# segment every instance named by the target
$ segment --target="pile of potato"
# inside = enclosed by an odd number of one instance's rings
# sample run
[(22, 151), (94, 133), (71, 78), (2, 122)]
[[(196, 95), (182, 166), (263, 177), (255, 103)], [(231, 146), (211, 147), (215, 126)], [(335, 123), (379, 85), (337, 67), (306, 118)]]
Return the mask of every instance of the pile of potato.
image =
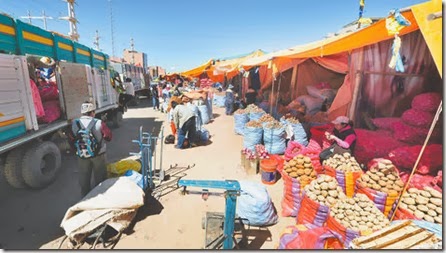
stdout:
[(251, 104), (250, 105), (249, 104), (245, 110), (247, 112), (252, 113), (265, 112), (260, 108), (255, 105)]
[(400, 207), (408, 211), (418, 218), (429, 222), (433, 222), (437, 223), (442, 224), (442, 193), (441, 193), (430, 187), (424, 187), (424, 189), (420, 190), (416, 188), (411, 188), (406, 192), (404, 194), (401, 199)]
[(317, 179), (313, 181), (308, 185), (304, 187), (305, 193), (310, 199), (319, 203), (326, 206), (332, 206), (340, 199), (345, 199), (346, 197), (342, 189), (338, 184), (335, 178), (331, 177), (327, 175), (320, 175)]
[(293, 117), (283, 117), (282, 116), (281, 121), (287, 121), (292, 124), (299, 124), (300, 122), (297, 118)]
[(244, 125), (247, 127), (262, 128), (262, 124), (257, 121), (253, 120), (254, 121), (250, 121)]
[(266, 113), (262, 115), (258, 121), (261, 123), (265, 123), (277, 121), (269, 114)]
[(402, 190), (404, 186), (404, 182), (400, 178), (394, 166), (390, 160), (383, 160), (377, 163), (377, 165), (372, 167), (364, 174), (358, 179), (357, 183), (364, 187), (376, 190), (377, 191), (384, 192), (392, 196), (398, 195)]
[(332, 157), (323, 161), (323, 165), (328, 166), (334, 169), (345, 172), (349, 172), (362, 171), (361, 167), (360, 166), (354, 157), (349, 153), (345, 153), (342, 155), (336, 154)]
[(273, 122), (266, 123), (265, 128), (272, 129), (279, 129), (284, 128), (284, 125), (281, 123), (277, 121), (271, 121)]
[(300, 180), (301, 183), (306, 182), (308, 183), (315, 179), (316, 179), (317, 175), (315, 169), (314, 171), (313, 166), (310, 158), (306, 156), (300, 154), (288, 162), (287, 161), (284, 165), (284, 172), (286, 172), (290, 177), (295, 178)]
[(341, 199), (335, 203), (335, 205), (330, 208), (330, 215), (337, 221), (345, 227), (357, 231), (362, 231), (371, 230), (375, 231), (383, 228), (390, 224), (390, 222), (386, 216), (382, 213), (366, 195), (357, 193), (353, 198), (349, 198)]

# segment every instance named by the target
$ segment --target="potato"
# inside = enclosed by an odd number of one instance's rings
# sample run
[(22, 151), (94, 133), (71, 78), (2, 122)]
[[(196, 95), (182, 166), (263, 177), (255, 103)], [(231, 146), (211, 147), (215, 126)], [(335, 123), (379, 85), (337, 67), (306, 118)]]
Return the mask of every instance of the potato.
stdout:
[(440, 215), (442, 215), (442, 207), (439, 207), (435, 208), (436, 213)]
[(293, 172), (289, 173), (289, 175), (290, 177), (297, 178), (298, 175), (297, 172)]
[(417, 193), (420, 191), (416, 188), (410, 188), (406, 191), (409, 193)]
[(426, 215), (424, 215), (423, 219), (426, 221), (434, 223), (435, 221), (433, 217)]
[(320, 185), (322, 190), (328, 190), (328, 184), (329, 183), (325, 182)]
[(427, 206), (423, 205), (418, 205), (417, 208), (419, 210), (426, 213), (427, 211), (428, 213), (429, 208), (428, 210)]
[(432, 217), (436, 217), (437, 215), (437, 213), (433, 210), (427, 210), (427, 214)]
[(324, 198), (327, 197), (328, 193), (328, 191), (324, 190), (323, 191), (322, 189), (321, 194)]
[(305, 169), (309, 169), (313, 168), (313, 165), (310, 163), (306, 163), (303, 165)]
[(407, 204), (410, 205), (415, 205), (416, 203), (414, 199), (406, 197), (407, 198), (403, 198), (402, 201)]
[(414, 211), (418, 210), (416, 205), (410, 205), (409, 204), (408, 209)]
[(325, 200), (325, 199), (322, 195), (318, 195), (320, 196), (317, 196), (317, 200), (320, 201), (320, 202)]
[(296, 171), (297, 175), (300, 176), (304, 175), (305, 173), (303, 169), (300, 169)]
[(389, 174), (385, 177), (391, 181), (395, 181), (396, 179), (396, 177), (394, 175), (390, 174)]
[(371, 175), (370, 177), (373, 181), (378, 182), (380, 179), (380, 177), (375, 174), (376, 175)]
[(438, 207), (442, 207), (442, 200), (437, 198), (430, 198), (429, 200), (430, 202)]
[(311, 174), (310, 172), (310, 177), (315, 178), (317, 177), (317, 175), (316, 171), (312, 170)]
[(299, 158), (297, 159), (296, 160), (295, 164), (299, 164), (300, 165), (304, 164), (304, 159)]
[(434, 217), (434, 221), (437, 223), (442, 224), (442, 216), (436, 216), (438, 217)]
[(379, 180), (378, 183), (381, 187), (383, 187), (387, 186), (387, 183), (384, 181), (383, 180)]
[(407, 204), (406, 204), (402, 202), (399, 204), (399, 208), (400, 207), (404, 209), (408, 209), (408, 208)]
[(312, 169), (304, 169), (304, 174), (310, 176), (312, 171)]
[(436, 198), (440, 198), (441, 200), (442, 196), (442, 193), (441, 193), (430, 187), (425, 187), (424, 189), (428, 191), (429, 191), (429, 192), (432, 196), (432, 197)]
[(420, 190), (420, 195), (426, 198), (428, 198), (432, 197), (430, 193), (427, 191), (423, 191), (425, 190), (421, 191)]
[(305, 156), (303, 159), (304, 162), (306, 163), (310, 163), (311, 165), (311, 161), (312, 162), (310, 157)]
[(363, 174), (360, 179), (361, 179), (365, 182), (368, 182), (370, 180), (370, 176), (366, 174)]
[(414, 213), (415, 216), (420, 219), (423, 219), (425, 215), (424, 213), (418, 210), (417, 209)]
[(381, 190), (381, 186), (378, 184), (373, 184), (372, 187), (372, 189), (379, 191)]

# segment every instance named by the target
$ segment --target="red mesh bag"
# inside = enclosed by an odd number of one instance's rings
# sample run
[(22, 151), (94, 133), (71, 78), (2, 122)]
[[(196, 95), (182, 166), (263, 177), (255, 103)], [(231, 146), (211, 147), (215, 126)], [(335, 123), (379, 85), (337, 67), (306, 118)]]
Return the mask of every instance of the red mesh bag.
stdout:
[(339, 240), (339, 236), (334, 233), (330, 231), (328, 227), (317, 227), (313, 225), (309, 224), (301, 224), (293, 226), (289, 226), (284, 229), (280, 236), (279, 244), (277, 249), (343, 249), (343, 247)]
[(55, 100), (56, 101), (48, 101), (43, 103), (43, 107), (45, 112), (45, 115), (42, 117), (38, 118), (38, 121), (41, 123), (50, 123), (60, 118), (61, 112), (59, 101)]
[(404, 112), (401, 118), (403, 122), (410, 126), (422, 128), (429, 128), (433, 121), (435, 115), (433, 113), (414, 109), (409, 109)]
[(303, 145), (295, 141), (290, 141), (284, 155), (286, 161), (288, 161), (292, 159), (299, 154), (303, 153), (301, 152), (306, 148)]
[[(426, 147), (417, 169), (417, 173), (425, 175), (427, 174), (436, 175), (443, 165), (442, 145), (436, 144), (431, 144)], [(411, 170), (415, 164), (422, 147), (420, 144), (416, 146), (404, 146), (391, 151), (388, 155), (389, 160), (391, 160), (394, 165), (402, 169)]]
[(380, 129), (393, 131), (392, 125), (397, 122), (401, 122), (401, 118), (391, 117), (387, 117), (385, 118), (378, 118), (372, 119), (373, 124)]
[[(408, 187), (411, 188), (416, 188), (421, 190), (425, 187), (427, 186), (433, 188), (438, 191), (442, 193), (442, 189), (436, 185), (435, 177), (428, 175), (426, 175), (414, 174)], [(411, 172), (409, 172), (404, 171), (400, 173), (400, 177), (403, 182), (407, 183), (410, 173)]]
[[(424, 128), (414, 127), (406, 124), (402, 122), (398, 122), (393, 124), (394, 138), (405, 143), (419, 145), (423, 144), (429, 132), (429, 128)], [(430, 138), (430, 143), (437, 142), (441, 136), (441, 128), (434, 128), (431, 139)]]
[(440, 103), (442, 99), (442, 94), (433, 92), (429, 92), (431, 93), (425, 93), (415, 96), (413, 100), (412, 101), (412, 108), (417, 110), (430, 112), (434, 112), (437, 110)]
[(315, 126), (310, 129), (311, 136), (311, 140), (312, 139), (317, 142), (320, 146), (323, 146), (323, 141), (326, 140), (325, 133), (326, 132), (332, 132), (334, 127), (333, 124), (327, 124), (325, 125), (319, 126)]
[(403, 145), (403, 143), (393, 138), (390, 132), (385, 130), (380, 130), (374, 131), (362, 129), (356, 129), (357, 139), (354, 155), (358, 162), (366, 164), (371, 160), (378, 157), (386, 157), (389, 152)]
[(302, 199), (298, 208), (298, 212), (296, 218), (297, 224), (307, 224), (307, 223), (322, 227), (326, 221), (330, 213), (330, 208), (315, 201), (306, 196), (304, 191)]
[(57, 85), (54, 83), (46, 83), (48, 84), (39, 87), (39, 93), (41, 98), (43, 102), (47, 101), (56, 100), (59, 98), (59, 91)]

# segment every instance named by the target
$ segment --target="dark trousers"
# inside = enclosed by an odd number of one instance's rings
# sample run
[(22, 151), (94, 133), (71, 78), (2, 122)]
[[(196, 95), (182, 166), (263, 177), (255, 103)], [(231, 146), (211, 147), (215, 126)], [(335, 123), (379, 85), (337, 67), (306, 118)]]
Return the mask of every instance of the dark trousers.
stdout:
[(226, 115), (231, 115), (233, 113), (234, 103), (233, 101), (229, 101), (227, 100), (225, 101)]
[(182, 149), (186, 138), (186, 135), (189, 141), (189, 145), (191, 142), (195, 143), (196, 141), (196, 121), (195, 116), (193, 116), (183, 124), (183, 126), (178, 129), (177, 145), (177, 149), (178, 148)]
[(319, 154), (321, 165), (323, 161), (328, 159), (336, 154), (340, 154), (341, 155), (345, 153), (352, 153), (350, 149), (345, 149), (341, 147), (336, 143), (334, 143), (329, 147), (321, 152), (320, 155)]
[[(107, 178), (106, 157), (105, 153), (94, 157), (85, 159), (78, 158), (79, 174), (79, 183), (81, 187), (81, 193), (83, 197), (89, 193), (91, 189), (95, 187)], [(91, 179), (93, 173), (94, 179), (93, 185), (91, 185)]]

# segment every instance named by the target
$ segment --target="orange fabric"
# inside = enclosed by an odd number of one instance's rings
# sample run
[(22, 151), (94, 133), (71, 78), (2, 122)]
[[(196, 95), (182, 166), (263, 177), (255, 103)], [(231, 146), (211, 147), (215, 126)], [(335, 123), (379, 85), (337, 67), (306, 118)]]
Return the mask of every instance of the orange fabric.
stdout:
[(343, 73), (343, 74), (347, 73), (349, 68), (348, 63), (348, 55), (347, 51), (336, 55), (332, 55), (324, 57), (316, 57), (312, 58), (313, 60), (322, 66), (338, 73)]
[(197, 67), (187, 71), (182, 72), (181, 74), (187, 76), (194, 77), (198, 77), (207, 69), (212, 65), (212, 59)]

